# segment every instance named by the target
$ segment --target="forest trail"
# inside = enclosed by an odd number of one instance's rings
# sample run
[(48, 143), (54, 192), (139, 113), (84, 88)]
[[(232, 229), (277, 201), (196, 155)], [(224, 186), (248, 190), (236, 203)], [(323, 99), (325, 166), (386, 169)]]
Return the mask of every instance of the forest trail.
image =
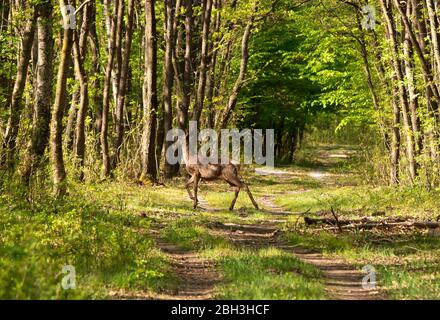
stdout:
[[(266, 217), (257, 224), (220, 222), (216, 221), (209, 222), (207, 226), (210, 234), (226, 239), (238, 249), (244, 248), (256, 251), (265, 248), (275, 248), (293, 255), (304, 262), (312, 265), (320, 270), (324, 279), (325, 291), (330, 299), (351, 300), (375, 300), (384, 298), (379, 289), (362, 288), (362, 280), (367, 274), (348, 263), (334, 257), (327, 257), (315, 250), (309, 250), (288, 244), (281, 236), (281, 228), (289, 215), (298, 215), (300, 212), (288, 212), (275, 203), (277, 197), (283, 194), (295, 195), (309, 189), (268, 193), (257, 198), (262, 211)], [(174, 273), (180, 280), (180, 285), (177, 291), (157, 298), (174, 299), (211, 299), (215, 290), (214, 286), (222, 281), (213, 264), (200, 258), (195, 252), (180, 251), (176, 246), (158, 241), (158, 245), (172, 260)], [(338, 161), (349, 157), (351, 153), (343, 151), (328, 150), (319, 154), (314, 167), (304, 174), (323, 183), (335, 184), (335, 176), (326, 170)], [(256, 173), (275, 178), (281, 183), (292, 176), (296, 173), (283, 170), (257, 168)], [(203, 196), (199, 196), (200, 210), (208, 212), (215, 212), (220, 210), (211, 206)], [(235, 211), (241, 217), (246, 219), (247, 213), (245, 208), (240, 208)]]
[[(278, 237), (274, 239), (271, 245), (284, 250), (293, 254), (301, 260), (305, 262), (313, 265), (321, 271), (325, 280), (325, 284), (326, 290), (330, 298), (341, 300), (374, 300), (383, 298), (379, 290), (375, 289), (362, 288), (362, 280), (366, 274), (352, 265), (336, 258), (328, 258), (316, 251), (305, 249), (287, 244)], [(272, 202), (267, 196), (262, 202), (272, 210), (283, 212), (281, 208)]]
[[(273, 245), (287, 251), (292, 253), (297, 257), (303, 261), (311, 264), (318, 268), (322, 273), (325, 280), (326, 290), (330, 298), (344, 300), (370, 300), (383, 298), (379, 290), (375, 289), (362, 288), (362, 280), (366, 274), (362, 271), (347, 263), (339, 259), (326, 257), (321, 253), (285, 244), (281, 239), (274, 239)], [(336, 177), (329, 173), (327, 169), (335, 164), (342, 159), (346, 159), (351, 157), (354, 152), (347, 150), (339, 150), (327, 149), (319, 153), (316, 162), (316, 167), (308, 172), (307, 175), (323, 183), (328, 183), (333, 184)], [(259, 198), (260, 202), (266, 210), (281, 214), (289, 214), (273, 202), (278, 195), (272, 194)], [(270, 172), (270, 170), (266, 170), (265, 174), (274, 176), (282, 180), (284, 176), (294, 174), (288, 171), (280, 171)], [(298, 192), (303, 192), (307, 190), (301, 190)]]

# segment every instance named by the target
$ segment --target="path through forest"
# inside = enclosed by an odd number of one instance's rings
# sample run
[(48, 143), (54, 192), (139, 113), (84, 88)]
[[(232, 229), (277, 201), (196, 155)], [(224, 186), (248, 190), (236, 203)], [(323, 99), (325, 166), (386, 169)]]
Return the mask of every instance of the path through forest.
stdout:
[[(287, 216), (300, 214), (285, 211), (275, 203), (276, 197), (281, 194), (266, 194), (257, 198), (262, 210), (268, 217), (258, 224), (216, 222), (209, 223), (208, 228), (211, 234), (225, 238), (237, 248), (243, 247), (253, 250), (272, 247), (292, 254), (301, 260), (318, 268), (322, 273), (327, 294), (330, 299), (362, 300), (367, 299), (382, 299), (383, 295), (376, 289), (364, 289), (361, 283), (366, 274), (354, 266), (340, 259), (327, 257), (317, 251), (309, 250), (288, 244), (281, 236), (281, 224), (285, 222)], [(173, 262), (174, 273), (181, 279), (181, 285), (176, 291), (159, 298), (189, 299), (208, 299), (213, 298), (214, 286), (220, 282), (221, 278), (212, 263), (205, 261), (195, 252), (181, 251), (176, 247), (159, 240), (157, 244), (167, 254)], [(314, 168), (307, 171), (307, 175), (324, 183), (334, 184), (337, 177), (328, 172), (328, 168), (341, 159), (345, 159), (351, 155), (350, 151), (340, 150), (329, 150), (320, 153)], [(275, 177), (279, 182), (295, 173), (289, 171), (263, 168), (258, 168), (255, 173)], [(213, 212), (219, 209), (211, 207), (204, 198), (200, 196), (200, 205), (203, 210)], [(246, 210), (242, 208), (237, 210), (237, 215), (246, 216)], [(293, 195), (297, 193), (307, 191), (306, 189), (289, 193)]]

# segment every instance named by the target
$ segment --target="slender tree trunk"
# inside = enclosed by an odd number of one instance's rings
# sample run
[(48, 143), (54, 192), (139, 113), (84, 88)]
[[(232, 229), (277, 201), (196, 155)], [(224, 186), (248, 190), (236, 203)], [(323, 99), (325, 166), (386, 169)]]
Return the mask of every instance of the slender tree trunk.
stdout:
[(435, 66), (435, 78), (437, 79), (439, 78), (440, 66), (440, 54), (438, 34), (438, 27), (437, 18), (435, 10), (433, 1), (431, 0), (426, 0), (425, 2), (429, 18), (429, 22), (430, 30), (431, 38), (430, 36), (432, 46), (432, 50), (431, 50), (434, 58)]
[(112, 29), (116, 34), (114, 53), (115, 57), (114, 66), (112, 70), (112, 78), (113, 96), (115, 107), (117, 104), (118, 96), (119, 96), (118, 92), (120, 85), (122, 65), (122, 44), (124, 19), (124, 15), (125, 1), (123, 0), (114, 0), (119, 2), (118, 7), (117, 16), (116, 29)]
[(401, 61), (399, 58), (398, 46), (396, 36), (396, 31), (391, 11), (391, 7), (386, 5), (385, 0), (381, 0), (383, 14), (384, 14), (391, 43), (393, 69), (396, 76), (397, 83), (400, 103), (402, 111), (404, 127), (404, 134), (406, 138), (406, 146), (410, 177), (413, 182), (416, 177), (417, 173), (414, 150), (414, 139), (411, 124), (409, 117), (409, 108), (406, 89), (405, 88), (401, 65)]
[[(241, 57), (240, 68), (238, 76), (232, 89), (232, 91), (229, 97), (227, 105), (222, 114), (219, 123), (219, 128), (225, 128), (236, 105), (239, 93), (243, 85), (247, 67), (249, 56), (249, 51), (248, 47), (254, 20), (253, 14), (249, 19), (244, 31), (241, 44)], [(256, 12), (256, 5), (255, 10)]]
[(115, 115), (115, 137), (113, 145), (113, 162), (112, 167), (115, 168), (120, 161), (120, 150), (122, 145), (124, 132), (124, 108), (127, 91), (128, 78), (129, 68), (129, 61), (131, 50), (131, 46), (133, 30), (134, 2), (134, 0), (129, 0), (128, 5), (128, 12), (125, 42), (124, 47), (125, 45), (124, 55), (122, 59), (122, 63), (118, 89), (117, 100)]
[[(418, 95), (416, 92), (414, 76), (413, 49), (408, 33), (408, 31), (405, 26), (403, 26), (404, 32), (404, 43), (403, 47), (404, 59), (404, 65), (405, 75), (408, 92), (411, 123), (412, 130), (414, 134), (415, 146), (418, 146), (415, 150), (416, 157), (420, 151), (421, 152), (423, 148), (423, 143), (422, 136), (420, 130), (420, 123), (417, 111), (418, 107)], [(407, 15), (411, 17), (411, 4), (409, 1), (407, 4)]]
[[(207, 76), (206, 85), (207, 115), (207, 119), (206, 123), (207, 127), (213, 129), (215, 124), (215, 112), (213, 100), (216, 81), (215, 73), (217, 62), (218, 48), (213, 47), (218, 45), (218, 39), (213, 39), (210, 44), (209, 49), (209, 66)], [(213, 35), (218, 33), (220, 27), (221, 19), (221, 0), (216, 0), (213, 7), (217, 10), (216, 17), (212, 32)]]
[(199, 121), (203, 107), (205, 96), (205, 92), (208, 63), (208, 51), (210, 28), (211, 14), (212, 4), (213, 4), (212, 0), (204, 0), (202, 10), (203, 23), (202, 32), (202, 40), (200, 58), (199, 76), (196, 97), (195, 104), (192, 117), (192, 120), (199, 122)]
[[(64, 109), (64, 102), (66, 87), (67, 77), (68, 59), (70, 59), (73, 35), (73, 30), (67, 27), (64, 29), (62, 47), (60, 55), (60, 61), (58, 71), (55, 98), (54, 104), (52, 110), (50, 133), (50, 156), (53, 173), (54, 193), (56, 197), (63, 197), (66, 192), (66, 186), (65, 182), (66, 178), (66, 174), (64, 164), (62, 145), (62, 124)], [(70, 4), (65, 0), (60, 0), (60, 6), (64, 6)], [(63, 18), (65, 26), (68, 24), (69, 17), (65, 16)]]
[(152, 182), (157, 182), (156, 157), (156, 137), (157, 115), (157, 55), (156, 30), (155, 0), (145, 0), (145, 7), (146, 20), (145, 31), (145, 74), (143, 90), (143, 126), (142, 149), (142, 169), (140, 177), (140, 181), (144, 182), (148, 180)]
[(16, 146), (16, 139), (18, 134), (20, 118), (23, 107), (22, 98), (26, 81), (30, 57), (31, 57), (32, 46), (34, 38), (35, 26), (37, 17), (37, 13), (34, 9), (31, 19), (27, 21), (23, 31), (23, 36), (21, 40), (21, 47), (17, 63), (17, 70), (16, 77), (10, 104), (10, 116), (9, 116), (3, 143), (3, 151), (5, 158), (2, 159), (2, 163), (6, 164), (7, 168), (12, 169), (14, 164), (14, 154)]
[[(74, 139), (76, 136), (77, 127), (82, 125), (77, 123), (77, 119), (81, 117), (78, 113), (81, 106), (81, 102), (84, 101), (82, 95), (81, 90), (84, 92), (84, 88), (81, 89), (81, 84), (82, 81), (79, 77), (78, 72), (74, 72), (75, 82), (79, 83), (79, 88), (74, 91), (72, 97), (68, 114), (68, 118), (65, 131), (65, 145), (68, 151), (74, 151), (76, 143)], [(80, 43), (78, 45), (79, 56), (81, 61), (84, 60), (85, 55), (86, 51), (86, 43), (89, 31), (91, 18), (91, 4), (87, 4), (81, 8), (82, 12), (83, 12), (81, 22), (80, 32), (77, 40), (73, 40)], [(74, 34), (74, 38), (76, 37)]]
[[(84, 66), (85, 53), (83, 36), (80, 38), (75, 30), (74, 37), (74, 42), (73, 46), (76, 77), (79, 81), (80, 89), (79, 94), (80, 98), (76, 124), (75, 137), (74, 152), (79, 161), (79, 174), (78, 178), (80, 181), (84, 179), (84, 174), (83, 170), (85, 153), (85, 119), (89, 105), (88, 82), (88, 78)], [(87, 27), (89, 14), (85, 12), (84, 18)]]
[(91, 13), (91, 22), (89, 32), (89, 41), (91, 53), (92, 54), (91, 61), (91, 69), (90, 73), (91, 77), (90, 87), (93, 93), (92, 102), (93, 100), (94, 114), (94, 131), (97, 137), (95, 146), (97, 155), (99, 154), (101, 149), (99, 136), (100, 137), (102, 117), (102, 107), (103, 99), (102, 92), (100, 86), (100, 81), (98, 76), (100, 73), (100, 58), (98, 37), (96, 29), (96, 8), (93, 4), (90, 9)]
[(181, 101), (178, 105), (178, 124), (180, 129), (187, 130), (188, 122), (188, 111), (190, 106), (191, 98), (191, 88), (193, 68), (192, 65), (192, 29), (193, 19), (192, 0), (185, 0), (185, 49), (184, 60), (183, 83), (183, 89)]
[(52, 13), (53, 7), (50, 1), (46, 0), (38, 5), (38, 18), (37, 22), (38, 36), (38, 56), (36, 72), (36, 82), (35, 103), (33, 121), (30, 145), (26, 157), (22, 174), (22, 180), (28, 185), (32, 173), (42, 158), (48, 144), (49, 135), (50, 115), (52, 88), (51, 84), (52, 74), (53, 46), (52, 19)]
[[(422, 72), (423, 75), (426, 80), (425, 82), (427, 86), (429, 86), (430, 90), (432, 94), (435, 99), (435, 104), (431, 104), (437, 109), (434, 110), (437, 117), (437, 110), (438, 104), (440, 101), (440, 96), (437, 88), (434, 81), (431, 71), (431, 67), (430, 63), (426, 59), (424, 53), (420, 44), (417, 40), (407, 16), (405, 14), (402, 9), (398, 0), (392, 0), (401, 17), (405, 27), (408, 31), (408, 35), (410, 40), (413, 45), (419, 59)], [(380, 1), (383, 3), (383, 0)], [(416, 5), (417, 7), (417, 0)]]
[[(173, 80), (174, 76), (173, 67), (173, 61), (174, 29), (174, 21), (175, 17), (174, 2), (173, 0), (165, 0), (166, 12), (166, 18), (164, 22), (165, 28), (164, 38), (165, 38), (164, 72), (163, 99), (163, 110), (164, 134), (166, 135), (168, 131), (172, 129), (173, 114), (172, 105)], [(166, 179), (172, 178), (177, 173), (179, 166), (170, 164), (167, 160), (165, 155), (164, 160), (164, 175)], [(164, 147), (165, 151), (171, 146), (172, 142), (170, 141), (165, 141)]]
[(107, 63), (105, 70), (105, 74), (103, 90), (102, 116), (101, 125), (101, 134), (100, 138), (103, 167), (103, 176), (106, 177), (110, 175), (111, 171), (109, 151), (108, 140), (108, 122), (109, 114), (110, 94), (111, 80), (112, 70), (114, 62), (115, 47), (116, 37), (116, 21), (118, 10), (119, 1), (115, 1), (113, 11), (113, 16), (111, 19), (112, 22), (110, 28), (109, 50), (108, 54)]
[[(66, 150), (71, 151), (73, 150), (74, 137), (74, 133), (75, 121), (77, 117), (78, 106), (79, 102), (79, 97), (80, 95), (79, 90), (75, 90), (72, 95), (69, 107), (67, 118), (67, 122), (65, 128), (64, 138), (64, 142)], [(80, 81), (79, 80), (75, 74), (75, 79), (78, 83)], [(68, 103), (68, 101), (65, 102)]]

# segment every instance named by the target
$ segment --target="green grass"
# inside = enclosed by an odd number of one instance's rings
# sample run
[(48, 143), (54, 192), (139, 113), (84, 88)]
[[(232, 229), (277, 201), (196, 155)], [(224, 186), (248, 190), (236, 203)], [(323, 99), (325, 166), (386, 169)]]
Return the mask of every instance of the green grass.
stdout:
[(205, 252), (205, 256), (218, 262), (219, 267), (224, 277), (224, 283), (216, 287), (216, 297), (222, 299), (273, 299), (290, 300), (313, 299), (323, 299), (325, 295), (324, 287), (322, 283), (320, 272), (312, 266), (302, 262), (292, 255), (273, 248), (268, 248), (255, 251), (245, 250), (213, 250)]
[(217, 247), (227, 247), (227, 242), (223, 238), (212, 236), (205, 228), (195, 221), (191, 219), (180, 219), (170, 223), (162, 232), (163, 239), (170, 243), (178, 245), (182, 249), (190, 250), (211, 249)]

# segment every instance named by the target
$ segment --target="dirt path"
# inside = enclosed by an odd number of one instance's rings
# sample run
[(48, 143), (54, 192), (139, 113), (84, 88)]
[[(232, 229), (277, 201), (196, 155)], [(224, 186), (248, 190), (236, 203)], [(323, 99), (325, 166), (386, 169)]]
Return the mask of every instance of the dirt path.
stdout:
[[(303, 261), (311, 264), (320, 269), (325, 279), (326, 290), (331, 298), (345, 300), (384, 299), (383, 295), (380, 290), (364, 288), (362, 286), (362, 280), (366, 275), (362, 270), (358, 270), (355, 266), (349, 264), (339, 259), (325, 257), (320, 253), (288, 245), (280, 239), (273, 229), (270, 233), (264, 234), (247, 233), (243, 232), (237, 237), (232, 232), (231, 237), (232, 241), (236, 241), (246, 243), (252, 243), (258, 246), (269, 245), (277, 247), (292, 253)], [(281, 214), (288, 214), (281, 207), (274, 203), (277, 195), (266, 195), (258, 199), (266, 211)], [(318, 161), (329, 166), (334, 160), (333, 159), (347, 158), (352, 154), (347, 154), (343, 152), (333, 153), (329, 153), (325, 152), (320, 155)], [(330, 176), (326, 171), (325, 165), (307, 174), (314, 179), (321, 180)], [(270, 172), (266, 170), (265, 175), (276, 175), (278, 179), (283, 178), (283, 171)], [(284, 172), (284, 177), (292, 173)], [(275, 236), (267, 238), (271, 234)]]
[(269, 247), (274, 247), (293, 254), (301, 260), (315, 266), (322, 272), (324, 279), (326, 291), (331, 299), (344, 300), (374, 300), (383, 298), (379, 290), (365, 289), (362, 286), (362, 280), (365, 275), (362, 270), (358, 270), (354, 267), (340, 260), (332, 258), (326, 258), (322, 254), (305, 250), (288, 244), (280, 238), (280, 232), (275, 225), (264, 224), (254, 225), (216, 223), (209, 226), (214, 234), (219, 236), (223, 236), (236, 245), (246, 247), (252, 249), (259, 249)]
[(157, 239), (156, 243), (159, 248), (168, 255), (172, 262), (171, 265), (172, 266), (174, 275), (179, 279), (179, 284), (176, 290), (172, 292), (167, 292), (155, 297), (155, 299), (174, 300), (205, 300), (213, 298), (214, 286), (221, 281), (221, 277), (217, 272), (214, 264), (203, 259), (196, 253), (192, 251), (186, 251), (182, 250), (176, 246)]

